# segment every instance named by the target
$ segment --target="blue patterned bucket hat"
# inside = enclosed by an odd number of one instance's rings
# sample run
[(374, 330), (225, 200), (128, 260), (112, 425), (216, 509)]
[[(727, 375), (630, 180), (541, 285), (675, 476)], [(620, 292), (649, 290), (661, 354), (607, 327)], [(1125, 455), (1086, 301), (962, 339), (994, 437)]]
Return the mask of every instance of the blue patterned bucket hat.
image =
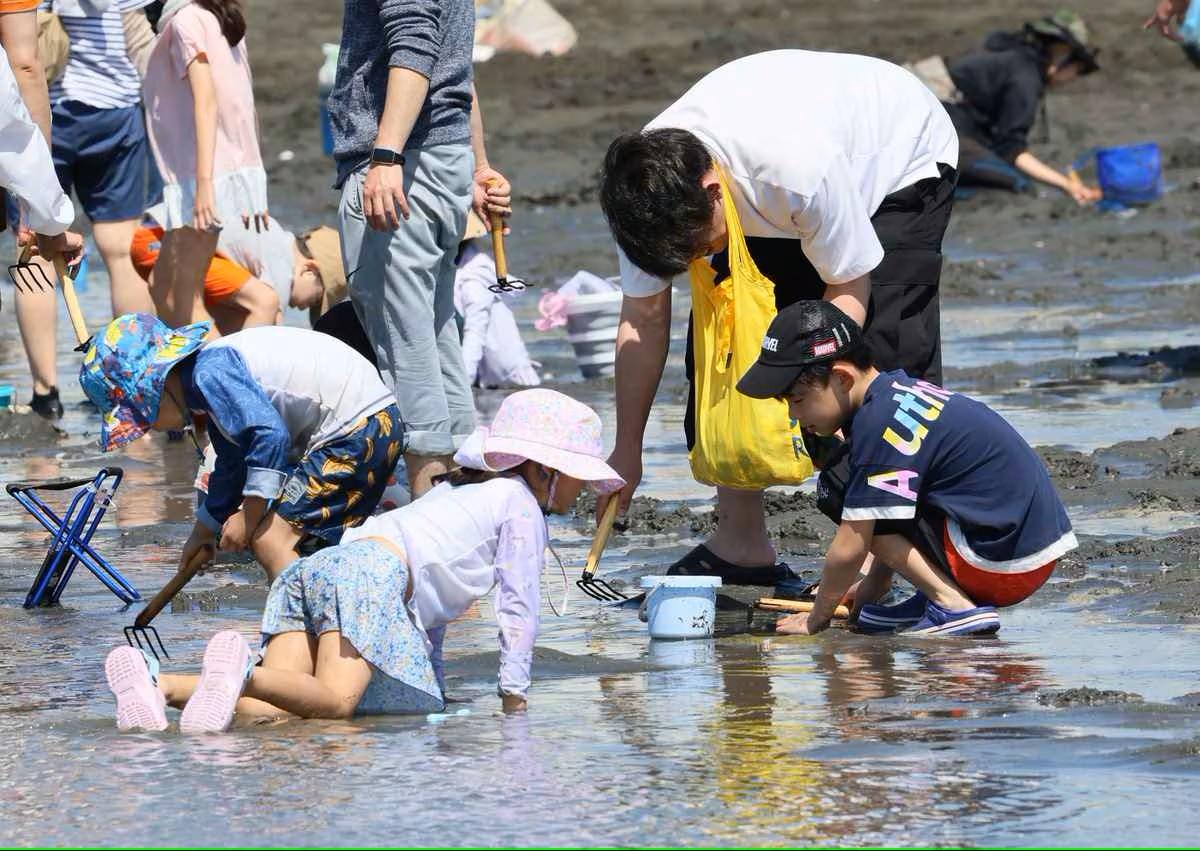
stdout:
[(157, 417), (167, 374), (174, 365), (201, 347), (212, 326), (210, 322), (199, 322), (173, 330), (156, 317), (143, 313), (130, 313), (114, 319), (88, 346), (80, 372), (80, 383), (86, 395), (99, 408), (103, 419), (100, 437), (100, 449), (108, 451), (139, 438), (150, 429)]

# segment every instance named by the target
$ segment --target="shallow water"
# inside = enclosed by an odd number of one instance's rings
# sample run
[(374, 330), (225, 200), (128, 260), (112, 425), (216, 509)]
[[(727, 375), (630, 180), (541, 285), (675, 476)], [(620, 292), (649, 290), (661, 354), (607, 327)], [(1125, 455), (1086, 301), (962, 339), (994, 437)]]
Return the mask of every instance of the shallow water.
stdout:
[[(1030, 604), (1005, 613), (1000, 638), (980, 641), (871, 638), (836, 629), (814, 639), (738, 634), (703, 642), (650, 642), (635, 614), (576, 599), (563, 619), (544, 609), (530, 714), (502, 717), (494, 693), (495, 626), (488, 606), (450, 628), (447, 649), (453, 704), (443, 716), (271, 724), (203, 738), (116, 733), (100, 666), (132, 617), (85, 572), (75, 575), (59, 609), (25, 611), (20, 607), (46, 538), (7, 498), (0, 511), (0, 844), (715, 844), (720, 843), (1085, 844), (1194, 843), (1198, 824), (1193, 804), (1200, 787), (1200, 712), (1174, 700), (1197, 690), (1198, 626), (1117, 608), (1122, 576), (1154, 565), (1093, 566), (1095, 583), (1113, 597), (1048, 588)], [(115, 510), (94, 540), (145, 595), (167, 580), (190, 517), (193, 449), (154, 437), (111, 459), (94, 449), (94, 424), (71, 377), (79, 360), (63, 338), (64, 437), (52, 445), (8, 439), (0, 447), (0, 480), (88, 475), (108, 461), (127, 470)], [(1163, 382), (1135, 381), (1040, 386), (1032, 381), (987, 396), (1033, 441), (1089, 448), (1200, 423), (1198, 409), (1167, 410), (1158, 403)], [(195, 580), (185, 602), (157, 619), (176, 670), (195, 666), (208, 635), (231, 626), (254, 638), (262, 598), (261, 573), (252, 565), (225, 565)], [(971, 363), (1110, 353), (1127, 343), (1101, 316), (1074, 315), (1078, 336), (1031, 352), (1018, 320), (1003, 328), (952, 305), (947, 309), (947, 363)], [(686, 476), (679, 395), (682, 345), (676, 345), (647, 439), (645, 494), (700, 507), (712, 493)], [(601, 570), (627, 577), (660, 569), (692, 539), (658, 534), (616, 536)], [(1111, 535), (1157, 535), (1198, 522), (1194, 512), (1125, 515), (1098, 505), (1078, 512), (1080, 530)], [(1038, 702), (1039, 694), (1084, 687), (1137, 693), (1145, 702), (1058, 708)], [(556, 519), (552, 530), (573, 580), (589, 542), (574, 520)], [(564, 381), (575, 381), (563, 338), (531, 335), (533, 352)], [(0, 323), (0, 381), (20, 384), (23, 363), (11, 321)], [(611, 388), (602, 382), (572, 387), (612, 423)], [(106, 314), (98, 275), (83, 299), (90, 318)], [(1140, 350), (1180, 340), (1176, 328), (1138, 337)], [(545, 571), (546, 596), (560, 599), (563, 584), (556, 568)], [(595, 222), (571, 218), (569, 230), (590, 233)], [(485, 417), (501, 396), (480, 395)]]

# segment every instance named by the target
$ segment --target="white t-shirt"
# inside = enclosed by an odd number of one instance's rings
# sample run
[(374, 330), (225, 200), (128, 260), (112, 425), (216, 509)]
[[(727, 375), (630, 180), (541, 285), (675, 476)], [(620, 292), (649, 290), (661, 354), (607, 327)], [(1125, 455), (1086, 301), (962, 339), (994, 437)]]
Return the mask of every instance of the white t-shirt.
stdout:
[(360, 419), (382, 409), (395, 401), (375, 368), (361, 355), (348, 345), (329, 335), (309, 330), (283, 326), (261, 326), (243, 330), (206, 344), (205, 351), (227, 347), (237, 351), (292, 435), (294, 453), (298, 456), (342, 435)]
[(499, 685), (503, 693), (524, 695), (529, 687), (532, 654), (539, 627), (540, 576), (548, 537), (546, 523), (540, 507), (523, 479), (500, 477), (478, 484), (454, 486), (444, 482), (406, 506), (367, 519), (362, 525), (344, 532), (342, 544), (369, 537), (383, 537), (403, 549), (411, 572), (412, 596), (408, 605), (414, 624), (426, 634), (436, 667), (439, 671), (444, 627), (465, 612), (470, 605), (496, 587), (495, 606), (499, 626), (500, 654)]
[[(679, 128), (694, 133), (729, 174), (733, 200), (746, 236), (800, 239), (806, 256), (827, 284), (843, 284), (870, 272), (882, 260), (883, 251), (870, 220), (886, 195), (938, 174), (938, 163), (957, 166), (959, 139), (943, 106), (915, 76), (895, 64), (864, 56), (796, 50), (778, 50), (748, 56), (713, 70), (644, 129)], [(670, 284), (638, 269), (618, 250), (624, 294), (639, 297), (657, 294)]]
[(276, 291), (282, 309), (286, 309), (290, 303), (294, 263), (293, 255), (295, 240), (294, 234), (286, 230), (274, 219), (270, 217), (268, 231), (257, 232), (252, 222), (249, 228), (244, 227), (242, 221), (225, 222), (220, 234), (217, 249), (221, 254), (249, 271), (252, 275), (268, 284)]

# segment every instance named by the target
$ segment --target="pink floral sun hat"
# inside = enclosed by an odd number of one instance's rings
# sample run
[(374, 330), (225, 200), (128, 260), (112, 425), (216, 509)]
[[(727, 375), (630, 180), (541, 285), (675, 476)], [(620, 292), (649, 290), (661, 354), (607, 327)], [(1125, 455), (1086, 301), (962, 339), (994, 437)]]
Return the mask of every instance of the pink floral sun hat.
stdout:
[(532, 460), (571, 477), (588, 483), (601, 495), (621, 490), (625, 482), (604, 460), (601, 421), (590, 407), (554, 390), (538, 388), (515, 392), (503, 400), (490, 427), (479, 427), (470, 435), (453, 458), (461, 466), (495, 472), (511, 469), (527, 460)]

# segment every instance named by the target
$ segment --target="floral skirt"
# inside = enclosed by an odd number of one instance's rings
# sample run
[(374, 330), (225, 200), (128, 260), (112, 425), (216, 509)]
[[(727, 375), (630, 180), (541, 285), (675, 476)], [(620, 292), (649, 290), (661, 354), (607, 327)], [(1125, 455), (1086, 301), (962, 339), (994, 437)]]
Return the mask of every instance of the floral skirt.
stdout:
[(438, 712), (444, 708), (444, 699), (426, 648), (425, 637), (412, 621), (403, 597), (410, 577), (407, 564), (385, 545), (369, 540), (363, 540), (325, 549), (292, 563), (273, 583), (265, 607), (261, 630), (265, 646), (273, 635), (299, 630), (314, 635), (337, 630), (372, 667), (372, 679), (356, 709), (356, 714), (396, 714)]

